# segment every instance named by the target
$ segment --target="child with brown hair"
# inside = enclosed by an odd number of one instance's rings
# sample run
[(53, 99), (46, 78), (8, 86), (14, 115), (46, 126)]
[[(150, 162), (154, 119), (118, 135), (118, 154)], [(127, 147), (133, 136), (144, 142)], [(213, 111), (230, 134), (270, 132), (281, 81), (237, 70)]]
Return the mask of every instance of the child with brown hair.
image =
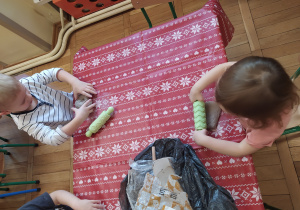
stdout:
[(193, 102), (197, 100), (204, 101), (201, 92), (205, 87), (214, 82), (217, 82), (215, 92), (216, 101), (222, 110), (238, 117), (242, 125), (246, 130), (246, 137), (239, 143), (222, 140), (217, 139), (206, 135), (207, 131), (203, 130), (194, 132), (194, 139), (196, 143), (223, 154), (233, 156), (242, 156), (250, 154), (266, 146), (271, 146), (274, 141), (282, 134), (288, 123), (291, 117), (293, 108), (299, 103), (299, 97), (297, 94), (297, 88), (292, 82), (280, 63), (271, 58), (251, 56), (243, 59), (237, 62), (230, 62), (219, 65), (215, 67), (195, 83), (190, 92), (190, 100)]
[[(45, 144), (56, 146), (61, 144), (68, 140), (81, 124), (86, 120), (89, 115), (93, 111), (96, 104), (91, 104), (91, 99), (86, 102), (78, 109), (73, 107), (73, 94), (75, 99), (81, 94), (91, 98), (93, 94), (97, 93), (91, 84), (81, 81), (72, 75), (60, 68), (52, 68), (22, 79), (18, 80), (8, 75), (0, 74), (0, 116), (9, 114), (12, 117), (19, 129), (25, 131), (34, 138)], [(46, 84), (56, 81), (66, 82), (72, 86), (73, 92), (69, 93), (51, 88)], [(75, 112), (75, 116), (73, 116), (73, 112)]]

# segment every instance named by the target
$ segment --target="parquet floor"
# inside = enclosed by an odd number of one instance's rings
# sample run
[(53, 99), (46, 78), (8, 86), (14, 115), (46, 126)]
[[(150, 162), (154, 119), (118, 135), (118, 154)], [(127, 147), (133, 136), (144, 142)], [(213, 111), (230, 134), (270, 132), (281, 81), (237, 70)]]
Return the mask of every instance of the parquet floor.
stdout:
[[(234, 61), (250, 55), (259, 55), (278, 59), (291, 75), (300, 65), (300, 0), (221, 0), (222, 6), (235, 28), (234, 38), (226, 49), (229, 61)], [(14, 155), (5, 158), (5, 172), (9, 175), (5, 181), (35, 180), (40, 179), (42, 192), (12, 197), (0, 200), (0, 209), (16, 209), (29, 200), (46, 191), (50, 192), (59, 189), (72, 190), (72, 155), (71, 141), (57, 147), (42, 145), (37, 148), (19, 148), (9, 149)], [(300, 209), (299, 183), (300, 173), (300, 134), (293, 134), (276, 141), (272, 147), (261, 150), (253, 155), (258, 180), (264, 202), (281, 209)], [(73, 33), (69, 41), (66, 51), (62, 57), (55, 61), (35, 68), (26, 74), (30, 75), (44, 69), (54, 67), (61, 67), (72, 73), (72, 63), (74, 54), (83, 46), (91, 49), (127, 36), (148, 28), (148, 25), (140, 10), (130, 10), (79, 30)], [(8, 116), (0, 119), (0, 132), (1, 136), (11, 139), (11, 142), (25, 143), (35, 141), (23, 132), (19, 131)], [(172, 15), (167, 4), (163, 4), (145, 8), (154, 26), (172, 20)], [(174, 0), (176, 12), (179, 17), (199, 9), (207, 2), (203, 0)], [(63, 83), (54, 83), (53, 87), (70, 92), (70, 87)], [(29, 189), (36, 186), (18, 186), (11, 189)], [(297, 82), (298, 88), (300, 83), (299, 78)]]

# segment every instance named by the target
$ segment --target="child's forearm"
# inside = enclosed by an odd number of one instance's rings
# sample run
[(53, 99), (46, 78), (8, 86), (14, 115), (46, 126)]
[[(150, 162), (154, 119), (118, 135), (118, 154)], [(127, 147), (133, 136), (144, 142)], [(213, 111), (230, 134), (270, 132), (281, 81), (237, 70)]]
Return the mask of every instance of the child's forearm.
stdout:
[(50, 197), (51, 197), (55, 205), (60, 205), (58, 204), (66, 205), (71, 207), (75, 205), (74, 204), (80, 200), (79, 198), (78, 198), (74, 195), (69, 192), (62, 190), (58, 190), (51, 193), (50, 192)]
[(204, 89), (209, 85), (214, 82), (215, 82), (223, 75), (227, 68), (228, 68), (236, 62), (228, 62), (216, 66), (208, 72), (201, 78), (196, 82), (192, 88), (198, 91), (202, 91)]
[(105, 208), (106, 207), (102, 204), (100, 204), (100, 200), (88, 200), (82, 199), (82, 200), (78, 198), (74, 195), (73, 194), (63, 190), (58, 190), (49, 194), (55, 205), (62, 204), (62, 205), (66, 205), (70, 207), (75, 210), (81, 210), (85, 209), (88, 210), (93, 209), (104, 210)]
[(61, 71), (58, 71), (57, 75), (57, 79), (62, 82), (66, 82), (72, 86), (73, 86), (73, 85), (78, 79), (71, 74), (63, 70), (59, 70)]
[(62, 131), (69, 136), (72, 136), (75, 132), (80, 126), (80, 125), (85, 121), (79, 118), (76, 117), (67, 124), (62, 127), (61, 128)]
[(200, 137), (196, 136), (195, 135), (195, 140), (196, 144), (206, 147), (212, 150), (222, 154), (237, 157), (245, 156), (254, 152), (259, 149), (252, 148), (252, 147), (244, 144), (247, 144), (244, 142), (239, 143), (223, 140), (218, 139), (208, 136), (204, 136), (204, 135)]

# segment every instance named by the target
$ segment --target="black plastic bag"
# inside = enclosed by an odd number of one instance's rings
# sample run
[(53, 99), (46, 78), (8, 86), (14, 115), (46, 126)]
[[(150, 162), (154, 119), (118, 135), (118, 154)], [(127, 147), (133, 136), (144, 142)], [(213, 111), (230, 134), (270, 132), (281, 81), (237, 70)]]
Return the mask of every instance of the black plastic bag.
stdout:
[[(183, 144), (179, 139), (173, 139), (168, 138), (157, 140), (146, 148), (135, 157), (134, 161), (141, 160), (152, 160), (152, 151), (151, 147), (155, 146), (157, 160), (164, 157), (174, 157), (174, 162), (173, 166), (176, 174), (182, 177), (179, 181), (182, 188), (188, 195), (189, 201), (193, 209), (198, 210), (202, 209), (217, 210), (226, 210), (237, 209), (233, 199), (228, 191), (215, 183), (200, 160), (199, 159), (191, 146), (187, 144)], [(123, 210), (131, 210), (131, 208), (126, 193), (126, 188), (128, 180), (127, 175), (122, 182), (119, 196), (120, 203)]]

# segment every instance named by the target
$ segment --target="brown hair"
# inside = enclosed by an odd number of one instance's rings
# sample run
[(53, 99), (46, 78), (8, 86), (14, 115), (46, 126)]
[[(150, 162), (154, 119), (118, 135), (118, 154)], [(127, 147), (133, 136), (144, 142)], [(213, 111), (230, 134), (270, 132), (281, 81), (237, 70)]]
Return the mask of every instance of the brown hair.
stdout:
[(262, 128), (267, 127), (271, 122), (276, 122), (282, 127), (281, 116), (282, 112), (288, 109), (292, 109), (294, 105), (299, 104), (299, 97), (297, 93), (297, 87), (292, 82), (288, 75), (280, 63), (274, 59), (263, 57), (251, 56), (241, 60), (229, 67), (218, 82), (215, 93), (216, 101), (222, 105), (227, 111), (238, 116), (248, 118), (253, 122), (250, 126), (254, 128)]
[(3, 74), (0, 74), (0, 111), (1, 111), (5, 110), (11, 101), (15, 98), (18, 93), (19, 89), (20, 88), (19, 83), (14, 77)]

